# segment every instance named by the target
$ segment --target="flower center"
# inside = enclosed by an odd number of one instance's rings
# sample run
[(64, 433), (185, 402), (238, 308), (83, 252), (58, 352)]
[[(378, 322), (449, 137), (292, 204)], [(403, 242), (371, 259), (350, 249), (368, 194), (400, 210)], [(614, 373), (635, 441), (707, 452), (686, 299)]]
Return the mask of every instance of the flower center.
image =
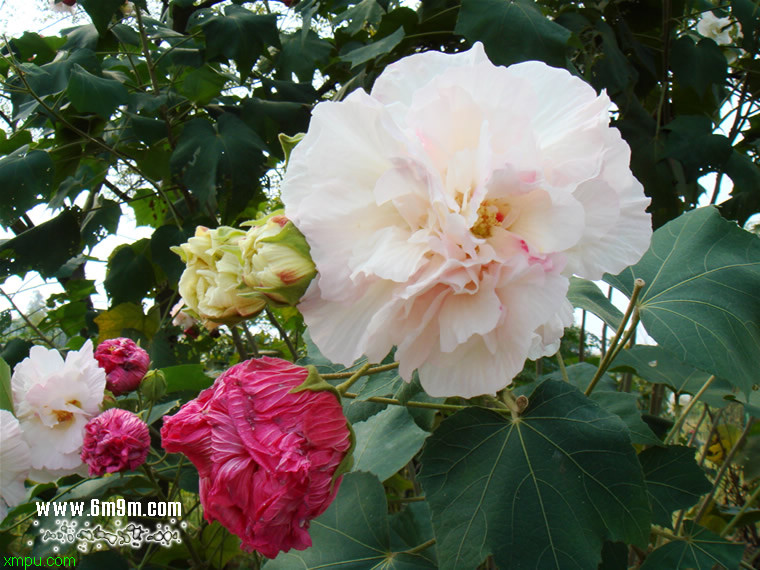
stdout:
[(70, 421), (74, 417), (72, 412), (64, 410), (53, 410), (53, 413), (59, 423)]
[(505, 218), (505, 213), (495, 204), (488, 200), (484, 200), (478, 209), (478, 218), (474, 225), (470, 228), (471, 233), (476, 236), (484, 239), (490, 237), (494, 226), (501, 225)]

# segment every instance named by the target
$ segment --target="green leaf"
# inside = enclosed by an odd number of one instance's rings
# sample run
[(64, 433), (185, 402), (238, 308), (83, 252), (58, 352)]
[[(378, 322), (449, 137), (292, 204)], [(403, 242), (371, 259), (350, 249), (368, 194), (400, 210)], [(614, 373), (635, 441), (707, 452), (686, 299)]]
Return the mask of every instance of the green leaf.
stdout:
[(380, 21), (384, 12), (382, 8), (376, 0), (363, 0), (340, 14), (334, 19), (333, 26), (348, 20), (348, 25), (344, 29), (349, 36), (353, 36), (367, 25), (376, 27)]
[(639, 454), (639, 460), (642, 466), (653, 513), (653, 523), (673, 528), (672, 512), (678, 509), (687, 509), (694, 505), (704, 493), (708, 492), (713, 487), (695, 460), (695, 449), (683, 446), (670, 446), (666, 447), (652, 447)]
[(315, 70), (327, 62), (333, 49), (333, 44), (321, 38), (313, 30), (309, 30), (307, 34), (296, 33), (292, 34), (283, 34), (281, 38), (282, 48), (277, 61), (277, 77), (290, 81), (294, 73), (301, 82), (312, 83)]
[(713, 206), (686, 213), (657, 230), (653, 236), (650, 248), (639, 262), (616, 276), (605, 275), (605, 280), (630, 296), (634, 280), (641, 277), (646, 284), (640, 295), (638, 304), (641, 320), (647, 331), (663, 348), (685, 363), (725, 379), (749, 394), (760, 366), (760, 298), (757, 294), (757, 285), (760, 281), (760, 239), (721, 217)]
[(738, 568), (745, 548), (744, 544), (729, 542), (721, 538), (703, 527), (696, 525), (690, 520), (684, 522), (685, 540), (675, 540), (656, 549), (649, 554), (641, 567), (641, 570), (659, 570), (666, 569), (671, 570), (713, 568), (716, 564), (723, 568), (730, 569)]
[(240, 6), (234, 5), (229, 5), (224, 8), (224, 15), (217, 13), (201, 21), (200, 26), (204, 33), (206, 40), (207, 51), (206, 55), (209, 60), (222, 55), (227, 58), (235, 61), (242, 80), (247, 78), (254, 64), (264, 51), (265, 47), (270, 46), (279, 47), (279, 38), (276, 14), (258, 15)]
[(201, 203), (210, 207), (216, 203), (217, 187), (231, 186), (235, 189), (251, 189), (252, 183), (250, 176), (250, 171), (264, 160), (261, 151), (265, 146), (257, 134), (231, 113), (226, 113), (220, 116), (216, 124), (200, 118), (193, 119), (185, 126), (171, 159), (171, 169), (198, 198)]
[[(265, 570), (292, 570), (296, 568), (343, 569), (364, 569), (377, 568), (407, 570), (437, 568), (434, 555), (429, 548), (421, 552), (409, 553), (394, 550), (391, 546), (391, 535), (385, 493), (381, 484), (374, 475), (366, 473), (348, 473), (344, 477), (336, 498), (324, 514), (312, 521), (309, 531), (314, 546), (304, 551), (293, 551), (281, 554), (275, 559), (266, 564)], [(431, 537), (427, 536), (425, 542)]]
[(109, 259), (106, 277), (104, 283), (105, 288), (113, 305), (129, 302), (140, 303), (155, 284), (153, 270), (150, 259), (146, 254), (150, 244), (149, 240), (143, 239), (131, 244), (126, 244), (119, 247), (112, 253)]
[(205, 375), (203, 366), (199, 364), (185, 364), (163, 368), (160, 370), (164, 374), (167, 384), (167, 393), (185, 390), (189, 390), (194, 392), (198, 392), (209, 387), (213, 384), (213, 380)]
[(725, 83), (727, 68), (726, 60), (719, 46), (712, 39), (703, 39), (696, 44), (690, 37), (684, 36), (672, 42), (671, 67), (676, 80), (681, 85), (692, 88), (699, 97), (703, 97), (711, 85)]
[(711, 171), (722, 171), (732, 152), (732, 147), (728, 138), (723, 135), (713, 134), (713, 123), (708, 117), (680, 115), (666, 125), (665, 129), (669, 132), (664, 150), (664, 158), (677, 158), (682, 164), (688, 181), (696, 180), (702, 175)]
[(124, 0), (78, 0), (78, 4), (87, 12), (100, 35), (104, 35), (108, 28), (108, 26), (115, 15), (122, 15), (120, 10)]
[(181, 405), (180, 399), (171, 401), (156, 405), (150, 410), (150, 416), (144, 420), (146, 424), (150, 426), (173, 410)]
[(197, 69), (189, 70), (181, 77), (178, 92), (199, 105), (206, 105), (213, 99), (219, 96), (228, 78), (212, 66), (207, 64)]
[(39, 150), (29, 150), (29, 145), (25, 144), (8, 155), (0, 159), (0, 185), (3, 189), (3, 197), (0, 201), (0, 221), (3, 225), (8, 226), (29, 209), (42, 200), (48, 198), (54, 176), (54, 165), (50, 156), (47, 152)]
[(139, 331), (149, 339), (156, 333), (160, 324), (159, 312), (156, 307), (150, 310), (146, 316), (143, 312), (142, 307), (133, 303), (123, 303), (97, 316), (94, 320), (98, 327), (99, 331), (98, 343), (108, 339), (123, 336), (122, 331), (128, 329)]
[(128, 102), (128, 93), (125, 87), (117, 80), (99, 77), (90, 73), (76, 63), (72, 70), (66, 92), (74, 107), (80, 112), (93, 112), (108, 120), (117, 107)]
[(403, 25), (391, 34), (379, 40), (368, 45), (353, 50), (339, 57), (339, 59), (350, 63), (352, 68), (389, 53), (405, 38), (405, 31)]
[(174, 225), (165, 225), (158, 228), (153, 234), (150, 239), (150, 245), (152, 260), (154, 264), (160, 267), (172, 283), (177, 283), (185, 267), (180, 257), (170, 250), (170, 247), (180, 245), (193, 235)]
[(604, 410), (567, 383), (548, 380), (538, 386), (530, 398), (530, 405), (517, 421), (487, 409), (469, 408), (446, 418), (428, 440), (421, 456), (422, 470), (419, 478), (431, 507), (439, 557), (443, 568), (476, 568), (490, 553), (500, 568), (597, 568), (604, 540), (619, 541), (645, 546), (648, 540), (650, 513), (641, 469), (622, 421), (616, 416)]
[(60, 267), (81, 250), (81, 244), (78, 220), (74, 213), (68, 209), (52, 219), (24, 232), (13, 238), (0, 243), (0, 277), (16, 274), (22, 275), (29, 270), (36, 270), (44, 277), (52, 277)]
[(11, 369), (4, 359), (0, 358), (0, 409), (9, 410), (12, 414), (14, 411), (11, 384)]
[(356, 440), (353, 471), (363, 471), (374, 473), (383, 482), (398, 471), (412, 459), (421, 448), (429, 434), (417, 426), (406, 408), (401, 406), (391, 406), (364, 421), (353, 424)]
[(239, 538), (226, 529), (217, 521), (215, 521), (203, 529), (200, 540), (203, 553), (203, 559), (210, 562), (214, 568), (221, 569), (225, 568), (228, 562), (242, 553), (240, 546), (241, 542)]
[[(654, 384), (664, 384), (668, 386), (675, 392), (694, 394), (700, 390), (711, 375), (707, 373), (688, 366), (677, 359), (659, 346), (651, 346), (637, 345), (629, 349), (622, 350), (615, 359), (609, 369), (618, 370), (624, 367), (632, 369), (642, 378)], [(729, 383), (721, 379), (715, 379), (708, 389), (708, 393), (721, 397), (732, 392), (732, 388)]]
[(750, 216), (760, 210), (760, 166), (746, 155), (734, 150), (726, 163), (725, 173), (730, 177), (733, 183), (730, 199), (720, 204), (720, 210), (723, 215), (731, 219), (736, 219), (740, 225), (744, 224)]
[(570, 31), (544, 16), (533, 0), (514, 0), (507, 2), (500, 0), (463, 0), (456, 26), (455, 33), (463, 35), (471, 42), (481, 41), (491, 61), (498, 65), (507, 65), (528, 60), (539, 60), (554, 66), (564, 67), (566, 63), (566, 47), (571, 35)]
[(570, 284), (567, 296), (571, 304), (575, 307), (587, 310), (597, 316), (616, 331), (622, 319), (623, 315), (619, 309), (612, 304), (610, 300), (606, 297), (595, 283), (584, 279), (572, 276), (570, 280)]

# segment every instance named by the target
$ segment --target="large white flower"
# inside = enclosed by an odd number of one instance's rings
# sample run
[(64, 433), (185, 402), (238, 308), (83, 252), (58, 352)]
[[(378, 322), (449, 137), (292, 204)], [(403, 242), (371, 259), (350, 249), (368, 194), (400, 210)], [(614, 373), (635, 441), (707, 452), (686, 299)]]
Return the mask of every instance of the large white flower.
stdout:
[(468, 52), (452, 55), (430, 52), (410, 56), (388, 67), (377, 80), (370, 95), (359, 89), (339, 103), (322, 103), (315, 108), (307, 135), (293, 151), (281, 192), (287, 215), (307, 238), (318, 272), (300, 306), (316, 346), (330, 359), (347, 365), (363, 354), (377, 362), (395, 345), (401, 376), (408, 381), (416, 368), (425, 391), (434, 396), (471, 396), (499, 391), (522, 369), (525, 360), (555, 353), (565, 327), (572, 323), (572, 310), (566, 298), (569, 274), (595, 279), (636, 262), (647, 248), (651, 235), (650, 217), (645, 213), (649, 200), (629, 170), (629, 150), (617, 130), (609, 127), (609, 99), (566, 71), (529, 61), (506, 68), (493, 66), (478, 43)]
[(0, 410), (0, 522), (7, 516), (8, 507), (16, 506), (24, 501), (26, 494), (24, 482), (29, 474), (31, 463), (29, 446), (23, 437), (17, 418), (10, 412), (6, 410)]
[(20, 423), (23, 435), (30, 448), (32, 470), (30, 478), (42, 482), (52, 481), (66, 474), (86, 472), (80, 457), (85, 425), (90, 419), (99, 413), (106, 384), (105, 371), (99, 367), (93, 355), (92, 342), (88, 339), (79, 351), (70, 351), (64, 360), (58, 351), (37, 346), (32, 348), (28, 357), (15, 366), (11, 382), (15, 411)]

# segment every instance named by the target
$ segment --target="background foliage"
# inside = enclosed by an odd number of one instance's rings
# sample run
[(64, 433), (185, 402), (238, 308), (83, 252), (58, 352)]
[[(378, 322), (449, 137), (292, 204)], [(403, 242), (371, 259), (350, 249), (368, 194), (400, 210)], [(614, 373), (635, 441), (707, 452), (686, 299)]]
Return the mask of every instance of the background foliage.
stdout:
[[(369, 376), (353, 387), (357, 399), (344, 406), (358, 436), (358, 472), (347, 475), (336, 501), (312, 526), (313, 549), (281, 556), (266, 567), (368, 567), (369, 561), (399, 568), (549, 567), (672, 568), (751, 565), (758, 560), (758, 476), (760, 335), (760, 246), (756, 237), (738, 228), (760, 210), (760, 171), (758, 164), (760, 69), (760, 5), (757, 1), (613, 0), (582, 2), (515, 0), (425, 0), (415, 4), (390, 0), (303, 0), (294, 6), (269, 1), (166, 0), (125, 10), (121, 0), (79, 0), (92, 22), (46, 37), (30, 32), (6, 41), (0, 52), (4, 125), (0, 137), (0, 223), (16, 235), (0, 243), (0, 280), (34, 271), (63, 286), (32, 319), (23, 306), (0, 317), (1, 355), (11, 367), (25, 357), (32, 343), (77, 349), (85, 340), (127, 336), (139, 340), (168, 379), (167, 394), (155, 403), (154, 422), (209, 384), (215, 373), (250, 355), (273, 354), (318, 365), (323, 372), (343, 372), (317, 353), (295, 309), (277, 309), (228, 332), (184, 331), (170, 322), (182, 261), (168, 249), (190, 238), (196, 226), (236, 225), (276, 208), (285, 157), (277, 137), (306, 131), (312, 106), (370, 86), (388, 63), (423, 50), (459, 52), (480, 40), (494, 63), (505, 65), (534, 58), (569, 70), (614, 100), (613, 122), (631, 147), (631, 168), (646, 189), (656, 232), (651, 250), (636, 266), (606, 281), (631, 296), (636, 277), (646, 280), (633, 314), (660, 346), (636, 346), (633, 332), (613, 343), (595, 343), (583, 330), (568, 331), (561, 351), (569, 384), (553, 359), (528, 365), (516, 383), (531, 401), (520, 422), (478, 407), (452, 414), (418, 407), (397, 408), (372, 400), (381, 397), (424, 403), (436, 403), (392, 372)], [(259, 563), (239, 550), (235, 537), (195, 516), (193, 533), (183, 546), (149, 551), (121, 550), (118, 556), (156, 566), (186, 565), (194, 547), (213, 566)], [(93, 280), (87, 278), (93, 246), (115, 232), (126, 215), (152, 230), (151, 236), (116, 248), (106, 263), (107, 309), (95, 309)], [(138, 494), (148, 484), (138, 475), (77, 491), (40, 486), (32, 495), (43, 499)], [(576, 279), (570, 292), (573, 304), (600, 316), (614, 333), (623, 317), (596, 285)], [(725, 47), (696, 33), (696, 24), (707, 9), (741, 24), (741, 36)], [(190, 496), (198, 488), (192, 469), (173, 461), (163, 474)], [(3, 548), (16, 543), (31, 509), (22, 505), (0, 539)], [(41, 203), (50, 207), (50, 220), (35, 225), (27, 212)], [(720, 188), (730, 179), (732, 191), (717, 207), (692, 211), (699, 204), (718, 204)], [(701, 403), (684, 411), (677, 403), (681, 394), (698, 394)], [(600, 348), (611, 375), (594, 375)], [(675, 394), (675, 408), (664, 406), (668, 394)], [(459, 468), (451, 446), (463, 452)], [(594, 376), (595, 392), (583, 396)]]

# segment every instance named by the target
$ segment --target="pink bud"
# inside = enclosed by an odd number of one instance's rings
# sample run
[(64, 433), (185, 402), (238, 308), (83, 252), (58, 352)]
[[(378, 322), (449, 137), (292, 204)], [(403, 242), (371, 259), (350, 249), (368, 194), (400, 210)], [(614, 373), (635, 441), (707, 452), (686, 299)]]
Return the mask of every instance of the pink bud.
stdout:
[(137, 346), (135, 342), (127, 338), (116, 338), (103, 341), (95, 351), (94, 356), (100, 367), (104, 369), (107, 375), (106, 386), (113, 394), (118, 396), (136, 389), (149, 368), (150, 358), (145, 350)]
[(85, 434), (81, 458), (89, 467), (89, 476), (102, 476), (102, 474), (135, 469), (145, 462), (150, 445), (150, 437), (147, 424), (132, 412), (117, 408), (111, 408), (88, 422), (85, 426)]

